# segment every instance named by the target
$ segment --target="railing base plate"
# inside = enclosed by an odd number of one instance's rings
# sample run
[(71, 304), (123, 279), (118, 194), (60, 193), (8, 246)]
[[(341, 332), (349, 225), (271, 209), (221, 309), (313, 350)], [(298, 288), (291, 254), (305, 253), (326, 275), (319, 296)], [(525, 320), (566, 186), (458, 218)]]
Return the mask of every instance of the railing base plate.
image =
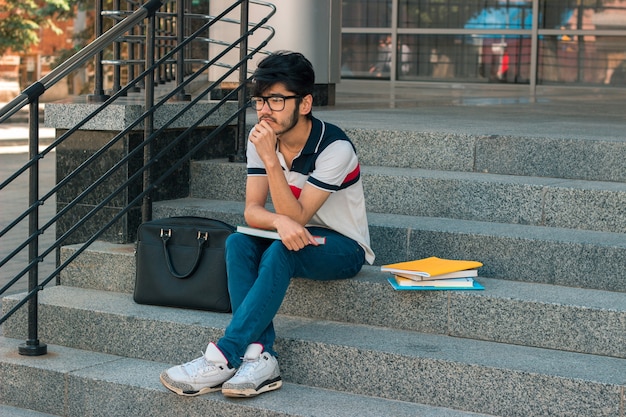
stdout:
[(47, 345), (39, 342), (38, 340), (32, 341), (29, 340), (19, 346), (18, 351), (19, 354), (25, 356), (41, 356), (47, 354)]

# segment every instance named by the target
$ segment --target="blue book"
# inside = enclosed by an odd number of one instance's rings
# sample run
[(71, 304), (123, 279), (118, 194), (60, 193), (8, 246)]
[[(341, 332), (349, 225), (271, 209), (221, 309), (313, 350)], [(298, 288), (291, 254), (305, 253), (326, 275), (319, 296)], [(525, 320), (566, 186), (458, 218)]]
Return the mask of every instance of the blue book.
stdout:
[(471, 278), (462, 278), (457, 280), (465, 280), (457, 285), (454, 279), (444, 281), (451, 281), (443, 285), (438, 285), (437, 283), (431, 284), (433, 281), (421, 281), (415, 284), (405, 283), (401, 284), (393, 277), (389, 277), (388, 281), (395, 290), (412, 291), (422, 291), (445, 290), (484, 290), (484, 286)]

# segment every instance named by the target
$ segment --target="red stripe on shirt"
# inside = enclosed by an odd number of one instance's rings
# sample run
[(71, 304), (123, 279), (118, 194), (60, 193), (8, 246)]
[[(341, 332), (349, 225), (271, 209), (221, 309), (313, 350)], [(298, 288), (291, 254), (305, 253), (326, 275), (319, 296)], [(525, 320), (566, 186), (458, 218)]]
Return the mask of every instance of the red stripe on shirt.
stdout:
[(356, 178), (360, 175), (360, 166), (361, 165), (357, 164), (356, 168), (351, 172), (347, 175), (343, 182), (343, 183), (347, 183), (350, 182)]
[(297, 187), (293, 185), (290, 185), (290, 188), (292, 192), (296, 199), (299, 199), (300, 195), (302, 191), (302, 189)]

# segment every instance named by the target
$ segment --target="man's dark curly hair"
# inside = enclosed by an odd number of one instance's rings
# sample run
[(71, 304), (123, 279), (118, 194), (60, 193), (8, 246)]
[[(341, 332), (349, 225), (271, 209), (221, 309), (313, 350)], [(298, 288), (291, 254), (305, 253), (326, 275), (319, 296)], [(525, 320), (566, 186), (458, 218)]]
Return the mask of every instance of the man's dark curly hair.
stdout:
[(313, 94), (315, 79), (314, 69), (310, 61), (301, 53), (288, 51), (277, 51), (266, 57), (260, 61), (252, 77), (254, 82), (251, 93), (255, 96), (259, 96), (273, 85), (280, 82), (284, 84), (287, 89), (297, 95), (303, 97), (309, 94)]

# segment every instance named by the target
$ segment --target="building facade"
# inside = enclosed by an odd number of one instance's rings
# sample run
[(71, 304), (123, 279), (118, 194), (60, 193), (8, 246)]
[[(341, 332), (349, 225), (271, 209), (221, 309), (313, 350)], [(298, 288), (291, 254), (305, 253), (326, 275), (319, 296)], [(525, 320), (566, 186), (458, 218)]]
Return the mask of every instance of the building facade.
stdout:
[[(321, 84), (327, 87), (326, 96), (333, 97), (333, 86), (342, 79), (350, 78), (412, 82), (461, 83), (500, 83), (538, 85), (588, 86), (626, 86), (626, 0), (297, 0), (272, 0), (278, 11), (268, 24), (276, 29), (276, 35), (268, 45), (268, 50), (285, 49), (301, 50), (313, 61)], [(90, 26), (85, 13), (81, 11), (74, 20), (58, 23), (62, 30), (61, 35), (43, 28), (40, 44), (21, 54), (7, 53), (0, 61), (0, 81), (4, 95), (0, 101), (7, 101), (50, 70), (50, 64), (61, 50), (73, 47), (73, 35)], [(216, 14), (232, 3), (228, 0), (189, 0), (191, 11)], [(51, 99), (68, 94), (83, 94), (90, 81), (86, 70), (69, 81), (67, 91), (56, 94)], [(216, 25), (213, 38), (233, 42), (240, 35), (236, 24), (226, 28)], [(221, 46), (216, 44), (207, 53), (213, 56)], [(238, 53), (233, 51), (232, 61), (236, 62)], [(252, 22), (255, 17), (255, 8), (251, 6)], [(233, 19), (239, 18), (235, 10)]]
[[(84, 12), (79, 12), (77, 19), (59, 20), (54, 23), (58, 30), (54, 30), (48, 27), (41, 27), (38, 34), (39, 42), (24, 51), (14, 51), (8, 50), (0, 59), (0, 102), (6, 102), (11, 100), (27, 87), (50, 72), (55, 61), (63, 51), (72, 49), (74, 45), (75, 23), (84, 20)], [(45, 99), (50, 101), (66, 97), (69, 91), (66, 83), (58, 83), (51, 91), (47, 91)]]
[(575, 85), (579, 86), (626, 85), (626, 0), (342, 0), (342, 41), (341, 78), (380, 79), (407, 81), (462, 83), (486, 83), (490, 82), (541, 85)]

